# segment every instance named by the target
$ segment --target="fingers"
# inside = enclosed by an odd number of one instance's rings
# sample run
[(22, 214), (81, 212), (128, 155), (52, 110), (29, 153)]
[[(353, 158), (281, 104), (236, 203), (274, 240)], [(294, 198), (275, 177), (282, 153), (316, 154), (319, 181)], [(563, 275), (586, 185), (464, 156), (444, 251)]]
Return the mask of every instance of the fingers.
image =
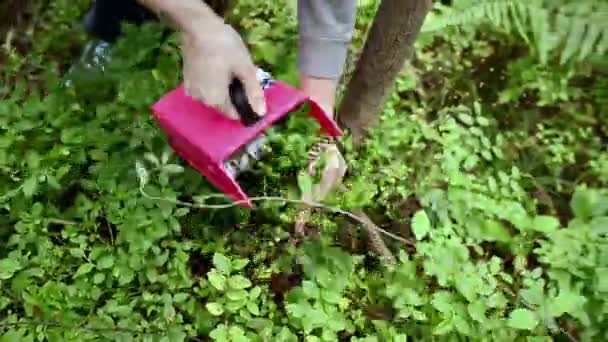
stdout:
[(257, 114), (259, 116), (264, 116), (267, 111), (263, 88), (256, 78), (257, 68), (252, 64), (239, 64), (235, 69), (234, 76), (240, 79), (243, 84), (247, 97), (252, 108)]
[(228, 118), (232, 120), (238, 120), (240, 119), (240, 115), (232, 104), (230, 100), (229, 96), (226, 96), (226, 101), (222, 106), (222, 113)]
[(239, 120), (240, 116), (233, 104), (230, 95), (230, 85), (234, 78), (238, 78), (241, 82), (248, 102), (257, 116), (262, 116), (266, 114), (266, 105), (262, 86), (257, 79), (257, 69), (252, 62), (246, 46), (237, 33), (229, 27), (224, 27), (224, 31), (219, 33), (212, 39), (208, 36), (195, 36), (189, 41), (185, 41), (182, 46), (182, 50), (184, 78), (184, 87), (187, 95), (204, 102), (219, 111), (226, 117), (233, 120)]
[(204, 92), (202, 88), (198, 86), (192, 86), (187, 87), (185, 85), (185, 94), (195, 99), (203, 102), (207, 105), (217, 110), (223, 115), (228, 118), (232, 120), (239, 120), (240, 116), (232, 104), (229, 97), (227, 92), (217, 95), (211, 94)]
[[(207, 68), (200, 66), (197, 68), (189, 69), (184, 78), (184, 88), (186, 95), (204, 103), (220, 112), (224, 116), (232, 120), (239, 120), (240, 116), (232, 104), (230, 100), (228, 89), (230, 74), (228, 70), (223, 70), (216, 68), (215, 72), (211, 73)], [(214, 77), (206, 77), (211, 74)]]

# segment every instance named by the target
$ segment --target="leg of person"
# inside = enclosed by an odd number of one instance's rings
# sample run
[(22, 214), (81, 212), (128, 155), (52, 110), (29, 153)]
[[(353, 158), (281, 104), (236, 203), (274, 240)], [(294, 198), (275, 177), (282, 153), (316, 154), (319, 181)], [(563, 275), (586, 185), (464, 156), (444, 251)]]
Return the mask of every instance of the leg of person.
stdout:
[(121, 26), (126, 22), (138, 25), (148, 21), (156, 21), (158, 19), (152, 12), (138, 4), (135, 0), (96, 0), (91, 7), (85, 16), (83, 22), (85, 29), (92, 35), (99, 39), (112, 44), (121, 34)]
[[(67, 86), (73, 85), (73, 72), (93, 74), (103, 73), (105, 69), (105, 65), (109, 62), (110, 51), (111, 45), (122, 35), (122, 25), (125, 23), (131, 23), (137, 25), (151, 21), (158, 21), (159, 19), (154, 13), (138, 3), (136, 0), (95, 0), (82, 20), (83, 28), (94, 38), (86, 44), (78, 62), (74, 65), (68, 73), (66, 81)], [(218, 13), (223, 14), (229, 6), (230, 0), (207, 0), (206, 2)], [(167, 30), (161, 39), (162, 40), (166, 39), (171, 31)]]
[(101, 76), (105, 70), (105, 66), (110, 60), (110, 49), (112, 44), (119, 38), (122, 33), (122, 25), (125, 23), (130, 23), (138, 25), (148, 21), (157, 21), (158, 19), (153, 13), (146, 8), (140, 5), (134, 0), (95, 0), (82, 20), (82, 24), (85, 30), (94, 38), (86, 44), (78, 61), (70, 69), (66, 78), (66, 86), (71, 87), (79, 79), (85, 79), (89, 80)]
[[(87, 32), (99, 39), (110, 43), (114, 42), (121, 34), (121, 27), (124, 22), (132, 23), (138, 25), (148, 21), (157, 21), (158, 17), (152, 12), (134, 0), (95, 0), (83, 20), (83, 24)], [(206, 0), (205, 2), (219, 15), (223, 16), (230, 5), (230, 0)]]

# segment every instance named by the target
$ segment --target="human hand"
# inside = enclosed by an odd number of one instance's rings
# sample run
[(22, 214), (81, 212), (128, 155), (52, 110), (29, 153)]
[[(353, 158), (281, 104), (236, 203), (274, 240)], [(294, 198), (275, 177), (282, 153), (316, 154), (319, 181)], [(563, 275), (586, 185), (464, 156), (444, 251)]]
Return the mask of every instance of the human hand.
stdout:
[(220, 21), (213, 21), (205, 20), (195, 25), (191, 25), (189, 30), (182, 31), (182, 53), (183, 63), (184, 85), (186, 93), (196, 99), (200, 100), (222, 112), (227, 117), (234, 120), (239, 120), (239, 115), (232, 103), (229, 94), (229, 86), (234, 77), (240, 79), (252, 108), (260, 116), (265, 115), (266, 107), (263, 89), (256, 77), (257, 68), (253, 63), (249, 52), (245, 44), (237, 32), (230, 26)]
[[(341, 182), (343, 178), (347, 168), (345, 160), (332, 139), (328, 138), (323, 138), (309, 152), (309, 160), (307, 173), (312, 176), (316, 175), (317, 171), (317, 165), (323, 156), (325, 159), (325, 166), (320, 172), (320, 183), (313, 186), (312, 193), (304, 195), (305, 200), (315, 200), (319, 201), (326, 197), (329, 193), (341, 186)], [(336, 80), (318, 78), (302, 75), (300, 82), (300, 88), (306, 95), (319, 104), (319, 105), (329, 116), (334, 117), (334, 112), (336, 88), (337, 84)]]

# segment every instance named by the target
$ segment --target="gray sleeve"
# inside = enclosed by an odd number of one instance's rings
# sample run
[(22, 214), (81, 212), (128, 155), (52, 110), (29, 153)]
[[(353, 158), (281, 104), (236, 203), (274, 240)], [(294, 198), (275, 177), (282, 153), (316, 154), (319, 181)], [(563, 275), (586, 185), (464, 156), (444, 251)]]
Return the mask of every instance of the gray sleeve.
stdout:
[(353, 34), (357, 5), (357, 0), (298, 0), (299, 39), (300, 38), (298, 59), (299, 71), (307, 76), (330, 79), (337, 79), (342, 75), (349, 44)]

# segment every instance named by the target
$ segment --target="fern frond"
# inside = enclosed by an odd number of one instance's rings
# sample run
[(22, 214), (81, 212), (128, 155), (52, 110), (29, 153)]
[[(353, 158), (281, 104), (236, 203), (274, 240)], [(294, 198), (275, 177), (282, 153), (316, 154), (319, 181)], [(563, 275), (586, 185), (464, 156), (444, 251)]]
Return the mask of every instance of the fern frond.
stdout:
[(580, 62), (593, 55), (602, 55), (608, 51), (608, 2), (596, 0), (560, 1), (556, 0), (487, 0), (477, 2), (465, 8), (452, 8), (438, 7), (438, 13), (431, 13), (422, 28), (422, 32), (435, 32), (451, 27), (466, 27), (477, 28), (484, 24), (489, 23), (507, 32), (514, 32), (536, 51), (542, 63), (547, 63), (551, 54), (555, 52), (559, 54), (559, 59), (562, 64), (575, 60)]
[(577, 1), (569, 4), (559, 9), (556, 15), (557, 19), (556, 32), (561, 41), (564, 43), (559, 62), (563, 64), (569, 61), (575, 59), (580, 62), (593, 54), (602, 55), (608, 50), (608, 3), (599, 1)]
[(532, 0), (524, 2), (520, 0), (488, 0), (484, 1), (479, 1), (475, 4), (465, 8), (455, 7), (452, 8), (439, 5), (437, 14), (429, 15), (422, 28), (422, 32), (430, 32), (442, 30), (452, 26), (474, 25), (478, 25), (484, 22), (490, 21), (499, 27), (502, 27), (510, 31), (512, 25), (522, 24), (527, 22), (528, 12), (536, 8), (542, 8), (542, 4), (541, 0)]

